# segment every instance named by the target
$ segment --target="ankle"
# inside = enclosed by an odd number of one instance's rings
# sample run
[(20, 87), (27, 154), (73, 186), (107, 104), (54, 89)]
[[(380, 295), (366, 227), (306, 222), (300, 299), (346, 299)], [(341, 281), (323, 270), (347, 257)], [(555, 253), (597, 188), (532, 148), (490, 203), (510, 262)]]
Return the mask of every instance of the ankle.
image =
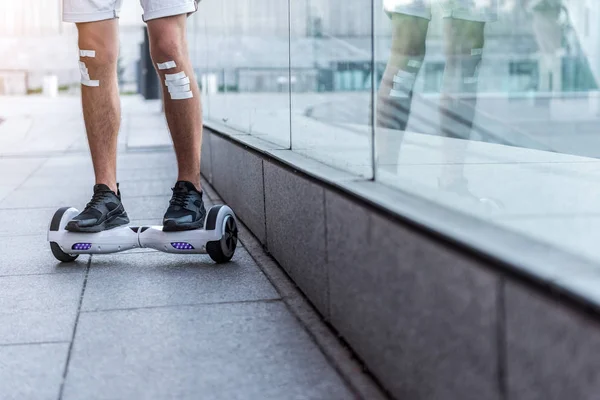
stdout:
[(102, 181), (98, 180), (97, 182), (96, 180), (96, 184), (103, 184), (107, 186), (108, 186), (108, 188), (116, 194), (118, 194), (119, 189), (117, 183), (113, 183), (107, 182), (109, 183)]
[(192, 179), (180, 177), (179, 176), (178, 181), (183, 181), (191, 183), (195, 187), (197, 191), (201, 193), (202, 191), (201, 183), (199, 179)]

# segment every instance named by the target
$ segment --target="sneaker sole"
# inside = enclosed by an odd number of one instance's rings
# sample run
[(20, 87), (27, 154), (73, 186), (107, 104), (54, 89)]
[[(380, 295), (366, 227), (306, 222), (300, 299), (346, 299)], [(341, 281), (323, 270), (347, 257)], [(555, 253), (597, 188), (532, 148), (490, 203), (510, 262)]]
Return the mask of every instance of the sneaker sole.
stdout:
[(173, 220), (168, 220), (163, 222), (163, 232), (173, 232), (180, 231), (193, 230), (202, 229), (204, 226), (204, 219), (189, 223), (178, 223)]
[(110, 230), (122, 226), (129, 224), (130, 221), (126, 212), (124, 210), (123, 212), (110, 217), (104, 221), (100, 224), (89, 227), (80, 227), (75, 223), (71, 223), (74, 221), (70, 221), (65, 228), (70, 232), (83, 233), (97, 233), (103, 231)]

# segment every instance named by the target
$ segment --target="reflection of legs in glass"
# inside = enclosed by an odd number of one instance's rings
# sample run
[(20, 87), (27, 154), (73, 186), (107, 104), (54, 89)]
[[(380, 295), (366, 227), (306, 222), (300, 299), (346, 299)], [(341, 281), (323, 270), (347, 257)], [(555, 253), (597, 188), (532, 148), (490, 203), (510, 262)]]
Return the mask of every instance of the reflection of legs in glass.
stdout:
[(562, 90), (562, 61), (559, 55), (559, 50), (563, 47), (562, 39), (563, 29), (559, 20), (560, 16), (561, 6), (560, 2), (554, 2), (542, 1), (532, 10), (533, 14), (533, 28), (538, 45), (540, 54), (538, 91), (543, 92), (557, 92)]
[[(386, 67), (378, 93), (377, 102), (376, 119), (375, 123), (378, 127), (402, 131), (406, 129), (410, 113), (414, 84), (424, 58), (426, 49), (425, 44), (429, 21), (427, 19), (398, 13), (392, 14), (393, 32), (391, 54)], [(376, 144), (379, 165), (390, 164), (396, 164), (402, 141), (402, 134), (398, 132), (391, 132), (383, 129), (378, 131)]]
[(475, 114), (477, 99), (478, 73), (482, 58), (484, 43), (484, 31), (485, 23), (451, 18), (446, 18), (444, 27), (446, 40), (445, 45), (446, 64), (440, 104), (440, 113), (441, 131), (444, 137), (461, 140), (445, 140), (443, 144), (443, 159), (444, 166), (439, 182), (440, 188), (468, 197), (476, 197), (468, 190), (468, 182), (464, 175), (464, 165)]

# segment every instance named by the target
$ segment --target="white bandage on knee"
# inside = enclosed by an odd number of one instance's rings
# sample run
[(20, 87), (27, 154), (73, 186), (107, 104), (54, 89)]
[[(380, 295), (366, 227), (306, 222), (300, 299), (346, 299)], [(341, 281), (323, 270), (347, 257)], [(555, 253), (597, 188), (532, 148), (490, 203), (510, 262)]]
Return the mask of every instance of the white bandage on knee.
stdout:
[(479, 70), (482, 60), (483, 48), (472, 48), (471, 51), (471, 55), (463, 58), (461, 63), (461, 67), (463, 83), (461, 90), (467, 92), (475, 92), (477, 89)]
[(408, 61), (407, 66), (413, 68), (420, 68), (422, 64), (422, 63), (420, 60), (412, 59)]
[(181, 71), (181, 72), (173, 74), (165, 74), (165, 79), (167, 82), (168, 83), (169, 81), (173, 81), (182, 79), (186, 77), (186, 75), (184, 71)]
[[(90, 87), (99, 87), (99, 80), (91, 80), (88, 69), (85, 63), (79, 60), (79, 66), (81, 78), (81, 84)], [(80, 57), (82, 58), (86, 57), (95, 58), (95, 51), (91, 50), (80, 50)]]
[(164, 63), (158, 63), (157, 65), (159, 70), (165, 70), (174, 68), (177, 66), (175, 62), (173, 61), (168, 61)]
[(94, 58), (96, 52), (92, 50), (80, 50), (80, 57), (87, 57)]
[(417, 75), (417, 74), (409, 72), (403, 70), (399, 70), (393, 78), (393, 85), (390, 91), (390, 97), (401, 98), (408, 98), (413, 88)]
[[(194, 97), (191, 88), (191, 82), (189, 78), (184, 71), (172, 74), (165, 74), (165, 82), (170, 96), (172, 100), (176, 100), (189, 99)], [(175, 61), (170, 61), (165, 63), (159, 63), (158, 66), (159, 70), (166, 69), (170, 69), (176, 67)]]
[(165, 80), (165, 85), (166, 83), (167, 87), (179, 86), (183, 86), (191, 83), (189, 77), (185, 76), (187, 77), (175, 80), (168, 81), (170, 80)]

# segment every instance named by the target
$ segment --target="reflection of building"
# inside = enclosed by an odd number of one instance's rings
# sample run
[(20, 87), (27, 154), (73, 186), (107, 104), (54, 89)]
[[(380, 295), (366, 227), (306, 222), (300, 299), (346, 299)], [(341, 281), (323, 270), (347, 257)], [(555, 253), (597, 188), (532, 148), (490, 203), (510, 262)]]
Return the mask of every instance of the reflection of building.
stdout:
[[(600, 48), (596, 42), (600, 37), (597, 26), (582, 19), (584, 15), (593, 20), (600, 3), (593, 0), (564, 0), (570, 12), (570, 25), (576, 28), (575, 42), (581, 43), (579, 50), (564, 51), (569, 40), (569, 27), (541, 17), (540, 13), (532, 13), (533, 0), (507, 1), (500, 1), (500, 19), (486, 27), (486, 47), (479, 88), (482, 92), (519, 93), (539, 91), (586, 91), (597, 87), (590, 70), (600, 77), (600, 59), (594, 62), (594, 55)], [(279, 89), (277, 81), (289, 66), (288, 54), (287, 3), (274, 0), (222, 0), (218, 2), (203, 1), (191, 36), (197, 36), (196, 65), (204, 65), (204, 71), (214, 74), (219, 78), (219, 87), (233, 90), (270, 91)], [(371, 57), (371, 2), (354, 0), (296, 0), (291, 3), (291, 68), (297, 91), (324, 91), (368, 90), (372, 79), (364, 76), (365, 65), (369, 66)], [(439, 92), (444, 68), (442, 22), (434, 17), (430, 25), (427, 58), (417, 85), (418, 91)], [(374, 20), (375, 54), (378, 69), (382, 71), (388, 56), (391, 40), (391, 26), (389, 18), (383, 11), (382, 0), (375, 0)], [(202, 54), (220, 54), (208, 60), (203, 59)], [(571, 3), (586, 11), (577, 13)], [(585, 38), (578, 31), (589, 31)], [(559, 49), (549, 51), (553, 46)]]
[(592, 73), (595, 78), (596, 82), (600, 82), (600, 2), (596, 0), (563, 0), (565, 8), (568, 14), (570, 23), (574, 32), (582, 53), (590, 67)]

